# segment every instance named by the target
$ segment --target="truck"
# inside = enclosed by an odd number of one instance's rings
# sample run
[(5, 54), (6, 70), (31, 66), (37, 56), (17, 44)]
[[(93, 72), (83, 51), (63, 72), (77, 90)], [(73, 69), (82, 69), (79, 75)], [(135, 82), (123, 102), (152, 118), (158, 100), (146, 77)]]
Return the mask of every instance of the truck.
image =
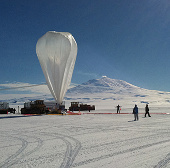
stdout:
[(46, 107), (44, 103), (44, 100), (35, 100), (37, 101), (25, 102), (24, 104), (24, 108), (21, 108), (21, 114), (45, 114), (46, 112)]
[(26, 102), (24, 104), (24, 108), (21, 108), (21, 114), (61, 114), (62, 111), (65, 110), (65, 105), (63, 102), (62, 105), (57, 105), (56, 102), (44, 102), (44, 100), (34, 100), (36, 101)]

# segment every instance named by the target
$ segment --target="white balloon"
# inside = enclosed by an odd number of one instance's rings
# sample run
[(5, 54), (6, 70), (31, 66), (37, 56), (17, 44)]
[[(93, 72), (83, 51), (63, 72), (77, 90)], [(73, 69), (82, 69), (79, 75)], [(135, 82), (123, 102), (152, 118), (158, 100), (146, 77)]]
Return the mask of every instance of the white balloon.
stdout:
[(70, 33), (66, 32), (61, 32), (49, 31), (43, 36), (39, 39), (36, 45), (36, 52), (42, 69), (48, 86), (51, 93), (55, 99), (58, 104), (61, 104), (62, 102), (68, 87), (70, 85), (73, 71), (76, 59), (77, 53), (77, 44), (74, 38)]

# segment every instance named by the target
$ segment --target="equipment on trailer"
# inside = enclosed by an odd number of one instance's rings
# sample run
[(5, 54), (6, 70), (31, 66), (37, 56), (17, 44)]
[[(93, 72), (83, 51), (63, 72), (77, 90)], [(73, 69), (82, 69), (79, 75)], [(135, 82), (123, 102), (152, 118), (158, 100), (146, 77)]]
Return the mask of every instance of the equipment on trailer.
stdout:
[(9, 105), (9, 103), (5, 102), (0, 102), (0, 114), (8, 114), (10, 111), (10, 113), (14, 113), (14, 115), (16, 110), (14, 108), (10, 108)]
[(21, 114), (45, 114), (46, 112), (46, 107), (43, 100), (35, 100), (37, 101), (33, 101), (24, 103), (24, 108), (21, 108)]
[(83, 111), (90, 110), (88, 111), (92, 110), (95, 110), (95, 106), (93, 105), (83, 104), (79, 104), (79, 102), (71, 102), (71, 106), (69, 108), (70, 111)]
[(46, 110), (47, 112), (45, 113), (50, 114), (62, 114), (66, 111), (65, 107), (65, 103), (63, 100), (62, 104), (58, 104), (55, 102), (44, 102), (46, 106)]

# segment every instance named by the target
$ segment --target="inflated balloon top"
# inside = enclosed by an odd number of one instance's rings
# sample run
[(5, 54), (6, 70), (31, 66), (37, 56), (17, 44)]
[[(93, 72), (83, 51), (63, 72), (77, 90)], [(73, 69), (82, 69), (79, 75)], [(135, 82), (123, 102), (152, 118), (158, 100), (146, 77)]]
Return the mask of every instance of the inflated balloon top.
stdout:
[(76, 59), (77, 53), (77, 44), (74, 38), (70, 33), (66, 32), (61, 32), (49, 31), (39, 39), (36, 45), (36, 52), (42, 69), (46, 79), (47, 84), (51, 93), (55, 99), (58, 104), (61, 104), (62, 102), (68, 87), (70, 85), (73, 71)]

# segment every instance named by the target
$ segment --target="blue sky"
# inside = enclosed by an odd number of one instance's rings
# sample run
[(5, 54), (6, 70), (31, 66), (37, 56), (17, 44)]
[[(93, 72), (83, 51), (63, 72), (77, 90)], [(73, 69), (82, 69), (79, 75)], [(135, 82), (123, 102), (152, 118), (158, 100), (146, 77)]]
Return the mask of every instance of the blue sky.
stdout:
[(1, 74), (0, 83), (6, 83), (19, 82), (37, 84), (44, 83), (45, 79), (36, 54), (36, 44), (39, 38), (44, 35), (47, 31), (70, 32), (74, 37), (78, 45), (78, 54), (72, 79), (72, 83), (82, 83), (95, 78), (100, 78), (104, 75), (114, 79), (119, 79), (124, 80), (134, 85), (148, 89), (166, 91), (170, 91), (170, 80), (169, 76), (170, 72), (170, 0), (28, 0), (1, 0), (0, 5), (0, 19), (1, 23), (0, 30), (0, 53), (1, 57), (0, 66), (0, 72)]

